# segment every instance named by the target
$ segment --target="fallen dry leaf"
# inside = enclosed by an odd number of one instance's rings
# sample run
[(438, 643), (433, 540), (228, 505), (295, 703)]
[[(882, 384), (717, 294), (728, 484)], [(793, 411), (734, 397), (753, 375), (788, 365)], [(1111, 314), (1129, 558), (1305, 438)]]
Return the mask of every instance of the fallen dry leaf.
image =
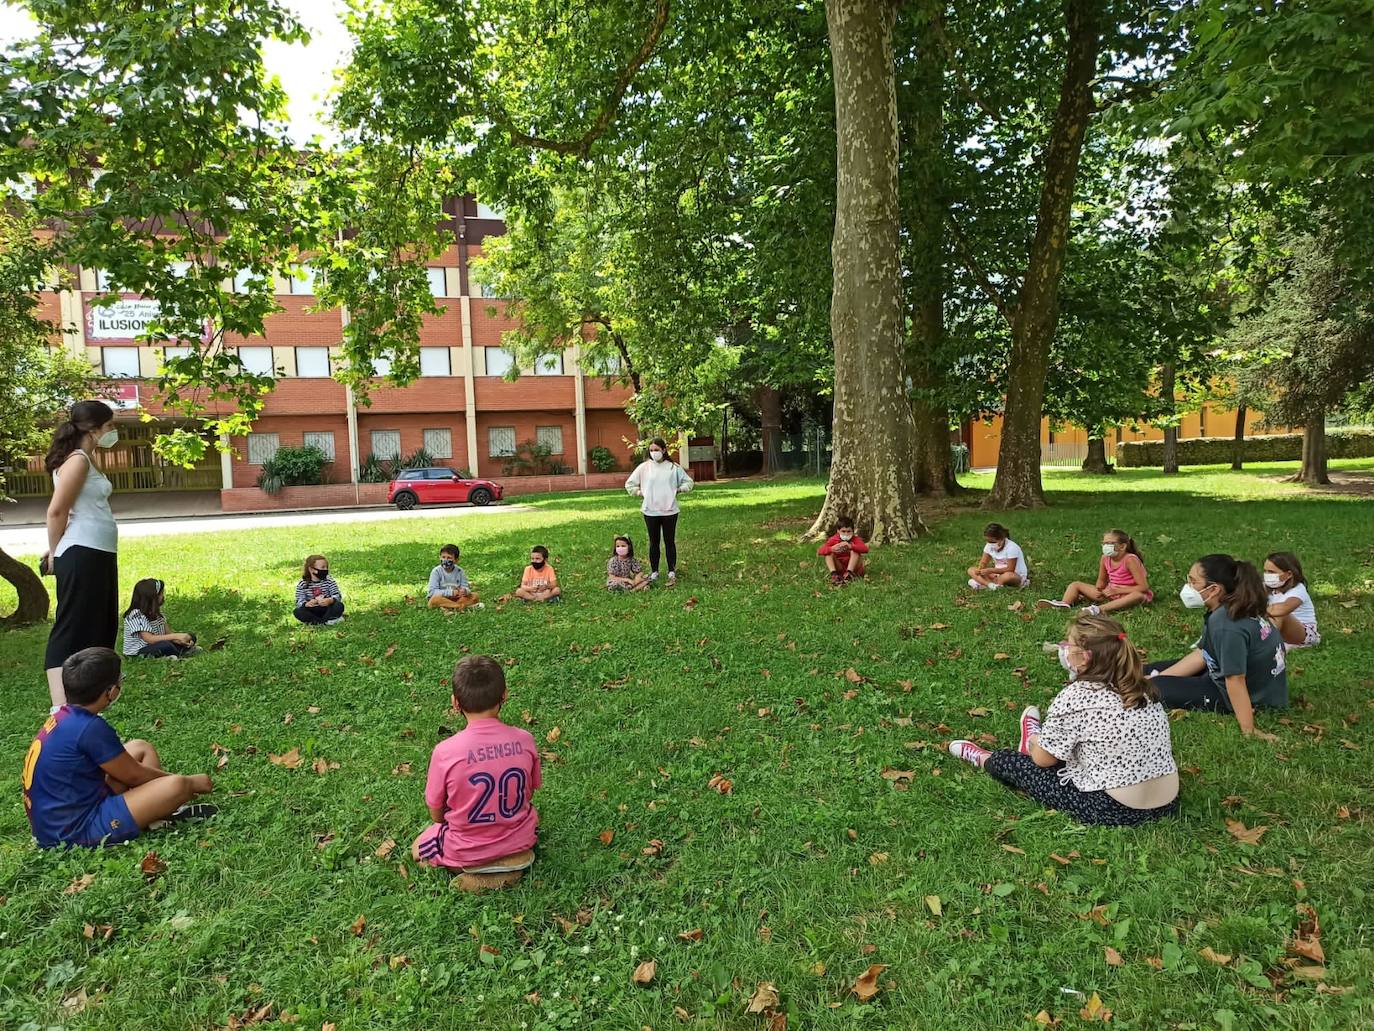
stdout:
[(166, 863), (161, 859), (156, 851), (148, 851), (140, 862), (140, 870), (146, 880), (152, 880), (165, 873), (168, 868)]
[(1046, 1027), (1058, 1027), (1062, 1020), (1055, 1018), (1047, 1011), (1043, 1009), (1036, 1013), (1033, 1019), (1036, 1024)]
[(632, 974), (632, 982), (637, 985), (642, 987), (647, 986), (652, 983), (656, 975), (656, 961), (652, 960), (648, 960), (640, 963), (635, 969)]
[(221, 754), (216, 764), (216, 769), (222, 769), (229, 763), (229, 754), (227, 753)]
[(941, 630), (948, 629), (950, 625), (942, 623), (934, 623), (927, 628), (930, 630)]
[(826, 972), (826, 966), (822, 961), (818, 961), (811, 967), (811, 973), (815, 976), (824, 976)]
[(82, 875), (74, 880), (63, 890), (63, 894), (69, 895), (80, 893), (90, 886), (96, 878), (96, 875), (88, 873)]
[(394, 971), (402, 967), (410, 964), (409, 958), (404, 954), (400, 954), (391, 956), (388, 961), (389, 968)]
[(870, 864), (874, 866), (880, 865), (887, 862), (890, 856), (887, 852), (876, 851), (870, 855), (869, 860)]
[(1104, 947), (1105, 961), (1110, 966), (1119, 967), (1124, 965), (1124, 960), (1119, 951), (1110, 946)]
[(779, 1005), (780, 998), (776, 986), (770, 982), (760, 982), (752, 996), (747, 1007), (747, 1012), (753, 1014), (762, 1013)]
[(598, 838), (603, 846), (610, 846), (614, 840), (615, 834), (614, 830), (608, 829), (598, 833)]
[(683, 608), (688, 611), (694, 609), (699, 603), (699, 599), (693, 595), (684, 603)]
[(361, 937), (364, 931), (366, 924), (366, 920), (365, 915), (360, 915), (350, 927), (351, 933), (356, 937)]
[(1221, 966), (1225, 966), (1231, 962), (1232, 956), (1228, 954), (1221, 954), (1214, 951), (1209, 945), (1197, 951), (1203, 959)]
[(1287, 950), (1290, 954), (1302, 957), (1319, 964), (1325, 964), (1324, 948), (1321, 943), (1321, 930), (1316, 912), (1310, 905), (1298, 904), (1299, 923), (1292, 940), (1288, 943)]
[(680, 933), (676, 936), (681, 940), (695, 942), (703, 940), (703, 930), (700, 928), (695, 928)]
[(396, 847), (396, 843), (394, 839), (388, 838), (380, 844), (374, 852), (375, 856), (381, 859), (385, 859), (389, 857)]
[(293, 748), (286, 753), (279, 755), (273, 755), (269, 754), (269, 760), (272, 764), (281, 766), (288, 769), (296, 769), (302, 764), (303, 760), (300, 754), (299, 748)]
[(397, 649), (397, 644), (393, 643), (385, 650), (384, 655), (385, 658), (391, 658), (395, 653)]
[(887, 968), (886, 964), (873, 964), (852, 983), (850, 991), (862, 1001), (866, 1002), (872, 999), (879, 992), (878, 977)]
[(1011, 658), (1010, 654), (1002, 652), (996, 652), (993, 657), (994, 661), (1003, 661)]
[(968, 715), (977, 718), (988, 716), (990, 712), (988, 708), (980, 706), (967, 710)]
[(721, 774), (717, 773), (712, 776), (708, 782), (708, 788), (717, 792), (723, 795), (731, 794), (733, 790), (733, 784), (731, 780), (724, 778)]
[(1024, 850), (1014, 845), (1004, 843), (1001, 846), (1002, 850), (1015, 854), (1022, 855), (1026, 854)]
[(546, 735), (546, 742), (550, 744), (556, 743), (561, 737), (561, 727), (555, 726), (550, 729)]
[(1326, 970), (1324, 966), (1310, 965), (1301, 965), (1291, 968), (1290, 972), (1295, 976), (1308, 980), (1312, 980), (1321, 981), (1326, 975)]
[(501, 950), (498, 948), (485, 943), (484, 943), (479, 946), (479, 954), (485, 954), (497, 957), (501, 955)]
[(642, 850), (642, 854), (648, 856), (657, 856), (661, 855), (663, 847), (663, 842), (659, 839), (651, 839)]
[(853, 668), (851, 666), (844, 671), (844, 678), (851, 683), (859, 684), (864, 682), (864, 677)]
[(391, 772), (393, 776), (410, 776), (412, 773), (412, 764), (409, 762), (403, 762), (392, 768)]
[(1111, 1020), (1112, 1011), (1103, 1005), (1098, 993), (1093, 992), (1084, 1006), (1080, 1010), (1079, 1015), (1083, 1020), (1092, 1022), (1099, 1021), (1107, 1022)]
[(1242, 821), (1227, 819), (1226, 824), (1228, 830), (1239, 842), (1256, 846), (1268, 828), (1265, 824), (1251, 828), (1247, 828)]
[(940, 896), (936, 895), (927, 895), (924, 899), (926, 905), (932, 914), (938, 917), (942, 915), (942, 902)]
[(97, 936), (103, 941), (108, 941), (112, 936), (115, 929), (113, 925), (94, 925), (87, 923), (83, 925), (83, 934), (86, 939), (94, 940)]

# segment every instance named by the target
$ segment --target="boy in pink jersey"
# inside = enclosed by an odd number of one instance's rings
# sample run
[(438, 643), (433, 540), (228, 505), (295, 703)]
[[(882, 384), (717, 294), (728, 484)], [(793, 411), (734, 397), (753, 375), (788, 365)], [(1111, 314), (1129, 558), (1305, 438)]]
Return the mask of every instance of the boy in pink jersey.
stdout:
[(462, 873), (459, 887), (472, 891), (515, 883), (533, 862), (538, 816), (529, 799), (541, 783), (541, 767), (536, 743), (528, 731), (502, 723), (498, 713), (507, 696), (503, 667), (490, 657), (474, 655), (457, 662), (452, 679), (453, 707), (467, 719), (466, 728), (435, 746), (429, 768), (424, 799), (434, 822), (412, 843), (412, 857), (418, 862)]

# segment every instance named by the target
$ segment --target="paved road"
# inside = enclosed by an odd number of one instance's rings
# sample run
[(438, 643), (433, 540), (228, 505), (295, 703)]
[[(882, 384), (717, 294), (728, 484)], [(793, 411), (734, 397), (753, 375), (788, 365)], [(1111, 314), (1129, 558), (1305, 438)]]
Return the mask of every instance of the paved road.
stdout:
[[(464, 506), (433, 506), (402, 512), (391, 508), (334, 510), (276, 513), (246, 514), (140, 519), (120, 519), (119, 526), (121, 539), (191, 533), (198, 534), (260, 528), (305, 525), (362, 523), (396, 520), (442, 517), (484, 518), (514, 511), (533, 511), (530, 505), (502, 504), (483, 508)], [(46, 549), (46, 529), (41, 526), (6, 527), (0, 523), (0, 547), (12, 554), (38, 554)]]

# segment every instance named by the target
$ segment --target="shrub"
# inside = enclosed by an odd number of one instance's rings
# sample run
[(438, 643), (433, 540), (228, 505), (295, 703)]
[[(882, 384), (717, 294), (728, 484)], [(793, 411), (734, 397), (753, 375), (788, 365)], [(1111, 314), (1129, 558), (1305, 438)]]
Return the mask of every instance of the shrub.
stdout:
[(398, 462), (398, 467), (402, 469), (409, 469), (431, 467), (436, 465), (436, 458), (422, 446), (418, 448), (408, 456)]
[(270, 459), (263, 463), (257, 482), (259, 487), (267, 493), (276, 495), (284, 486), (320, 484), (324, 482), (323, 467), (331, 462), (322, 449), (313, 445), (299, 447), (280, 447)]
[(551, 459), (552, 451), (549, 445), (530, 440), (519, 444), (514, 455), (506, 457), (503, 466), (503, 475), (509, 476), (530, 475), (552, 475), (554, 465), (567, 469), (560, 461)]
[(605, 473), (615, 471), (617, 467), (617, 461), (614, 454), (610, 449), (603, 446), (597, 446), (589, 450), (589, 460), (596, 472)]
[(384, 459), (379, 457), (374, 453), (369, 453), (366, 459), (359, 467), (359, 481), (365, 483), (378, 483), (387, 482), (394, 478), (397, 462), (393, 459)]
[[(1248, 437), (1242, 443), (1242, 459), (1248, 462), (1281, 461), (1297, 461), (1301, 459), (1303, 435), (1299, 432)], [(1178, 441), (1178, 460), (1182, 465), (1205, 465), (1226, 464), (1232, 461), (1236, 443), (1232, 437), (1205, 437)], [(1326, 438), (1328, 458), (1374, 457), (1374, 429), (1342, 429), (1327, 431)], [(1163, 441), (1140, 441), (1119, 443), (1115, 448), (1117, 464), (1124, 468), (1161, 466), (1163, 459)]]

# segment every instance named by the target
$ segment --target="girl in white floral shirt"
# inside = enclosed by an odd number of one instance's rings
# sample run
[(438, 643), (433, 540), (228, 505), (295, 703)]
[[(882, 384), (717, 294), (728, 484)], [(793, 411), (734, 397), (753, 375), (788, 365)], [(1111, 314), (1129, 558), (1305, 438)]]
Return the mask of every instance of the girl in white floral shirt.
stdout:
[(1131, 826), (1176, 813), (1178, 806), (1178, 770), (1172, 753), (1169, 721), (1153, 682), (1144, 676), (1140, 654), (1114, 619), (1079, 614), (1068, 626), (1066, 657), (1074, 679), (1054, 699), (1042, 726), (1039, 710), (1031, 705), (1022, 714), (1019, 748), (989, 751), (966, 739), (949, 743), (950, 753), (985, 770), (998, 780), (1085, 824)]

